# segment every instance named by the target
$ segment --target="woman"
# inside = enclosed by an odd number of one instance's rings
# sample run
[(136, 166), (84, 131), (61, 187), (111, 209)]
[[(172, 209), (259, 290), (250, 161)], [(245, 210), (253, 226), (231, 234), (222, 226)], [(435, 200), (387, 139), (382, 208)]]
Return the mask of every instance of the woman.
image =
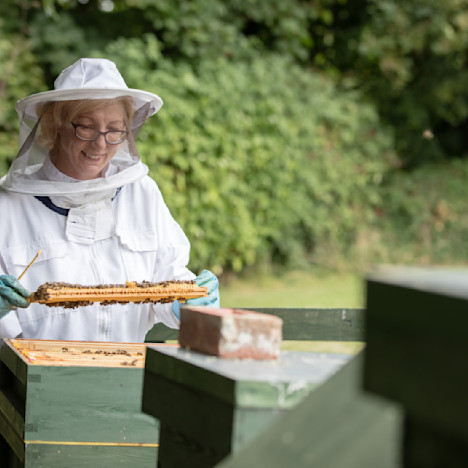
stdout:
[[(172, 217), (155, 182), (147, 176), (148, 168), (141, 162), (133, 140), (146, 119), (157, 112), (162, 105), (161, 99), (152, 93), (128, 88), (113, 62), (102, 59), (81, 59), (62, 72), (56, 81), (54, 90), (33, 95), (18, 102), (16, 107), (20, 121), (20, 150), (8, 173), (0, 182), (0, 211), (5, 227), (0, 233), (0, 336), (45, 339), (100, 341), (142, 342), (148, 330), (158, 321), (176, 329), (179, 324), (180, 305), (177, 301), (167, 304), (94, 305), (74, 309), (27, 303), (25, 298), (41, 284), (48, 282), (63, 282), (77, 284), (113, 284), (137, 281), (195, 280), (198, 285), (208, 286), (209, 296), (188, 301), (199, 305), (219, 306), (218, 279), (206, 269), (198, 278), (187, 268), (190, 245), (184, 233)], [(20, 282), (16, 279), (40, 250), (41, 254)]]

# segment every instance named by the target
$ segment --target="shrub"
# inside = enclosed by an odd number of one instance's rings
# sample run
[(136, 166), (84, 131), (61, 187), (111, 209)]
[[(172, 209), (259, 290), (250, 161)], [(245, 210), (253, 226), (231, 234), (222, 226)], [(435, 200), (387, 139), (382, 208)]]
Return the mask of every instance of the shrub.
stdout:
[(195, 67), (162, 59), (157, 43), (152, 36), (147, 36), (141, 45), (137, 39), (121, 39), (106, 49), (106, 55), (115, 60), (131, 87), (142, 88), (158, 93), (166, 103), (163, 109), (140, 133), (138, 145), (141, 154), (161, 188), (168, 204), (193, 243), (192, 262), (194, 269), (209, 266), (219, 273), (226, 269), (236, 271), (265, 259), (286, 264), (306, 258), (332, 264), (351, 247), (361, 223), (373, 218), (372, 205), (381, 201), (378, 190), (392, 155), (392, 135), (382, 127), (374, 110), (355, 93), (340, 92), (323, 76), (303, 69), (282, 56), (262, 55), (250, 61), (235, 62), (224, 59), (202, 61)]
[[(15, 109), (15, 102), (31, 93), (31, 88), (36, 92), (44, 90), (41, 68), (31, 51), (29, 41), (20, 35), (12, 33), (0, 35), (0, 174), (4, 174), (18, 151), (18, 121)], [(0, 30), (5, 30), (5, 20), (0, 16)]]
[(408, 173), (394, 173), (382, 190), (382, 206), (376, 207), (378, 215), (369, 233), (372, 232), (374, 243), (362, 247), (374, 262), (401, 263), (425, 265), (436, 264), (465, 264), (468, 259), (468, 247), (466, 241), (468, 234), (468, 217), (466, 211), (466, 182), (468, 175), (468, 162), (463, 160), (453, 160), (436, 164), (428, 165)]

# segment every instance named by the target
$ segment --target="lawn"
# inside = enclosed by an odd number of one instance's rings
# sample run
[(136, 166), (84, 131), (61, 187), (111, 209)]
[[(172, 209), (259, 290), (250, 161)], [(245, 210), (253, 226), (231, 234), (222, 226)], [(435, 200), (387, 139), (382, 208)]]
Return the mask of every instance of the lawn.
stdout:
[[(275, 276), (271, 274), (256, 276), (251, 275), (241, 278), (237, 278), (229, 282), (220, 284), (221, 303), (222, 307), (239, 307), (246, 308), (253, 307), (304, 308), (360, 308), (364, 306), (365, 298), (364, 299), (365, 282), (363, 278), (352, 274), (328, 273), (313, 271), (292, 271)], [(355, 353), (362, 349), (363, 344), (358, 342), (310, 342), (289, 341), (283, 342), (282, 350), (298, 350), (320, 352), (345, 353)]]
[(234, 279), (226, 284), (222, 283), (220, 288), (222, 307), (250, 307), (337, 308), (359, 308), (364, 306), (364, 279), (354, 274), (326, 273), (316, 271), (293, 271), (273, 276), (272, 274), (257, 276), (250, 275), (246, 277)]

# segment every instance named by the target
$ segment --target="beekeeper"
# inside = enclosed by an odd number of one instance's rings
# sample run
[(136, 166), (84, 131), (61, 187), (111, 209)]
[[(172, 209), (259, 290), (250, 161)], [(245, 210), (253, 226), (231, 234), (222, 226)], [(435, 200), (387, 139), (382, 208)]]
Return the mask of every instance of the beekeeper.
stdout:
[[(161, 108), (162, 100), (153, 93), (128, 88), (113, 62), (103, 59), (83, 58), (64, 70), (56, 80), (54, 90), (34, 94), (18, 102), (16, 106), (20, 122), (20, 149), (7, 175), (0, 180), (0, 211), (4, 225), (0, 233), (0, 336), (45, 339), (134, 342), (143, 342), (148, 330), (158, 321), (174, 329), (179, 325), (180, 305), (177, 301), (166, 304), (116, 304), (103, 306), (99, 304), (75, 308), (50, 307), (35, 303), (30, 305), (26, 298), (44, 282), (61, 282), (90, 285), (123, 283), (133, 281), (195, 280), (199, 286), (208, 286), (209, 297), (189, 300), (198, 305), (219, 306), (218, 280), (214, 274), (205, 270), (197, 277), (187, 268), (190, 246), (188, 239), (171, 215), (156, 184), (148, 175), (148, 167), (140, 161), (134, 140), (144, 122)], [(41, 254), (19, 282), (18, 277), (40, 250)]]

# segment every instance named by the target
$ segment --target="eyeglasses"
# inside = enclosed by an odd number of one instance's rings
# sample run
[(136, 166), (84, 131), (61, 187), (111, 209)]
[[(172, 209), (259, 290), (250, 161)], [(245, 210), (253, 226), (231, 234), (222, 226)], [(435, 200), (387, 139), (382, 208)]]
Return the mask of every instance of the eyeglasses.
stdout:
[(105, 140), (108, 144), (112, 145), (116, 145), (121, 143), (127, 139), (128, 132), (123, 130), (114, 130), (103, 132), (88, 126), (77, 124), (71, 121), (71, 125), (74, 127), (76, 136), (78, 138), (85, 141), (94, 141), (99, 138), (100, 135), (104, 135)]

